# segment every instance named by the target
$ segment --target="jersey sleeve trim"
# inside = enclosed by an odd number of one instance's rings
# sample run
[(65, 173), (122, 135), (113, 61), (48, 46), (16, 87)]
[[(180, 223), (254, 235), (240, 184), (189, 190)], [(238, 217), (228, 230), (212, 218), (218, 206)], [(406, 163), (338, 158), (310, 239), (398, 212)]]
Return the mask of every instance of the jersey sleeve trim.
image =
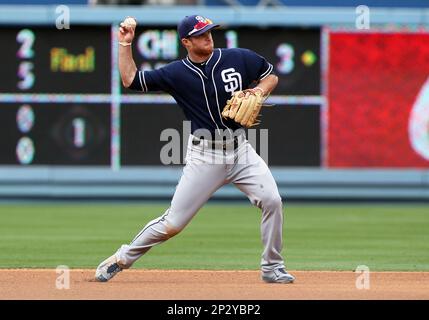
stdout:
[(142, 86), (142, 90), (143, 92), (147, 92), (148, 90), (145, 79), (144, 72), (145, 71), (139, 71), (139, 78), (141, 86)]
[(268, 63), (269, 65), (267, 70), (260, 76), (259, 80), (263, 80), (265, 78), (269, 75), (270, 75), (273, 69), (273, 65), (269, 63)]
[(138, 73), (140, 85), (141, 86), (141, 90), (144, 91), (144, 88), (142, 82), (141, 75), (141, 71), (138, 72)]

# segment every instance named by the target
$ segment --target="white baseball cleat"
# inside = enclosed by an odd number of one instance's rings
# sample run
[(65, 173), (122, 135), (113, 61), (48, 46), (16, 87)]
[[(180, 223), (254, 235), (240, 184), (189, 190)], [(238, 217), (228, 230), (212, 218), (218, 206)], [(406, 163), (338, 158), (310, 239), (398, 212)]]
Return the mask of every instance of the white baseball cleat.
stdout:
[(100, 282), (106, 282), (110, 280), (112, 278), (118, 273), (124, 269), (118, 264), (116, 256), (115, 254), (113, 255), (102, 262), (100, 264), (97, 268), (96, 271), (95, 275), (95, 279)]
[(284, 268), (279, 268), (281, 269), (277, 269), (267, 272), (262, 272), (262, 280), (268, 283), (293, 283), (295, 279), (295, 277), (287, 272)]

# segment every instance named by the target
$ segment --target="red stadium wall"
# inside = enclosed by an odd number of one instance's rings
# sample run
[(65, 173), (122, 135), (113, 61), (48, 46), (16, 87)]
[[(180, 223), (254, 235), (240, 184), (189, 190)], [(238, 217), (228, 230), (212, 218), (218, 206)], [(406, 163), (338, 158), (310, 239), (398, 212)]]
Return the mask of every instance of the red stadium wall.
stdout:
[(328, 167), (347, 167), (416, 168), (429, 167), (429, 81), (425, 90), (421, 90), (429, 76), (429, 33), (360, 33), (334, 32), (329, 35), (328, 89), (328, 99), (327, 162)]

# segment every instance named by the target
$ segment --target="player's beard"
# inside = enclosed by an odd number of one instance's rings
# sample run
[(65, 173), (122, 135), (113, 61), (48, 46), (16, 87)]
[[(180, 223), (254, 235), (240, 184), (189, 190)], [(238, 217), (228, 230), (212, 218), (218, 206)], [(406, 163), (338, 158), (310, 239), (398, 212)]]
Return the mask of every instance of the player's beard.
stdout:
[(207, 56), (212, 54), (213, 50), (213, 45), (209, 45), (211, 46), (207, 46), (199, 48), (195, 48), (193, 53), (199, 56)]

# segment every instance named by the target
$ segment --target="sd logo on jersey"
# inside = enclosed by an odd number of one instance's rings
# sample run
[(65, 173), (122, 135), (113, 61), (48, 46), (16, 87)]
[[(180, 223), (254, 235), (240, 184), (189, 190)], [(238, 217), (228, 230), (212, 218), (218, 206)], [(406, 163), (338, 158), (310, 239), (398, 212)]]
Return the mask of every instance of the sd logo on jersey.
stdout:
[(242, 89), (242, 81), (241, 74), (237, 72), (236, 72), (234, 68), (229, 68), (227, 69), (226, 69), (221, 72), (221, 76), (223, 81), (226, 85), (224, 87), (226, 92), (230, 92), (232, 96), (235, 91), (241, 91)]

